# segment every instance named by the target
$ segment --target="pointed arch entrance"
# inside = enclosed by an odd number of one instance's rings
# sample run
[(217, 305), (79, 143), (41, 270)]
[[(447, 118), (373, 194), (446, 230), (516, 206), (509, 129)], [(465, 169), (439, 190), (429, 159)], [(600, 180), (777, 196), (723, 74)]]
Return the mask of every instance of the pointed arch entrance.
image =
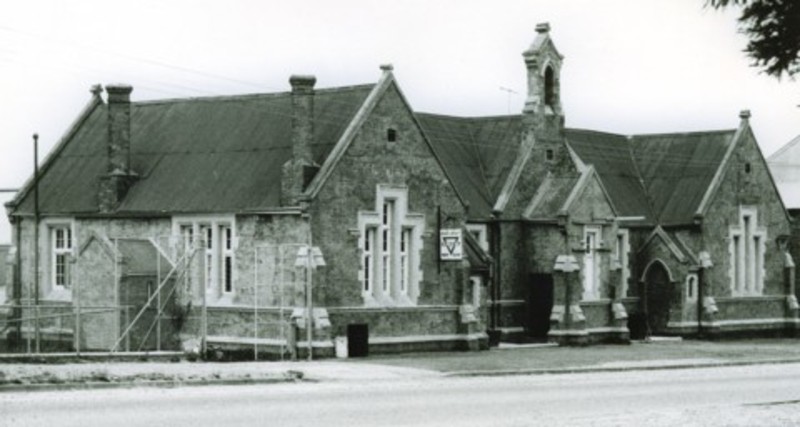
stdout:
[(651, 262), (647, 267), (643, 276), (643, 311), (650, 335), (656, 335), (666, 333), (672, 307), (676, 300), (676, 295), (677, 291), (671, 273), (666, 265), (661, 260), (657, 259)]

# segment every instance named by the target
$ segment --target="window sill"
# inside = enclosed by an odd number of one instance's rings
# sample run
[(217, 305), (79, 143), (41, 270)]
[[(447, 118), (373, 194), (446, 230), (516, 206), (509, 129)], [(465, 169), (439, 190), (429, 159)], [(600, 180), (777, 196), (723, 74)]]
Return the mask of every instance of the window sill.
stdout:
[(48, 300), (57, 301), (68, 301), (66, 302), (72, 301), (72, 291), (68, 289), (52, 289), (45, 295), (44, 299)]
[(606, 305), (610, 303), (611, 303), (611, 299), (605, 298), (594, 297), (590, 299), (584, 299), (579, 302), (579, 304), (584, 305)]
[(231, 307), (238, 306), (234, 301), (234, 294), (230, 293), (228, 294), (224, 294), (220, 296), (207, 294), (206, 299), (206, 305), (209, 307)]
[(369, 308), (393, 308), (397, 307), (401, 308), (406, 307), (415, 307), (416, 303), (407, 295), (399, 295), (392, 297), (384, 295), (377, 298), (370, 294), (362, 294), (364, 301), (364, 307)]

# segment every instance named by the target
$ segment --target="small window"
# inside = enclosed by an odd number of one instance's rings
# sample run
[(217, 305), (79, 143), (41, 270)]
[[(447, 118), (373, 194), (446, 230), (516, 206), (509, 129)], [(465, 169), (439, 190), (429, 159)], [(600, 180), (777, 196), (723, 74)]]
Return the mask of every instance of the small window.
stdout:
[(546, 160), (549, 161), (553, 161), (554, 157), (554, 150), (552, 149), (547, 149), (545, 153)]
[(390, 142), (395, 142), (397, 138), (397, 132), (395, 129), (389, 128), (387, 131), (387, 140)]
[(751, 165), (748, 161), (746, 164), (745, 162), (744, 169), (745, 173), (748, 173), (748, 175), (751, 171)]
[(697, 290), (698, 279), (696, 275), (692, 274), (687, 276), (686, 283), (686, 299), (689, 301), (695, 301), (697, 298), (697, 294), (698, 288)]

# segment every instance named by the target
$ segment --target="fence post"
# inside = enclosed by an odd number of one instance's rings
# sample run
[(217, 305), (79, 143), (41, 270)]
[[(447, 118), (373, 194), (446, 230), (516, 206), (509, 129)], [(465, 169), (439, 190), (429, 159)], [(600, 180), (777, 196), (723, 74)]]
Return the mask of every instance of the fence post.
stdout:
[[(126, 329), (128, 328), (129, 324), (129, 306), (125, 304), (124, 308), (125, 314), (125, 325)], [(125, 334), (125, 340), (126, 352), (130, 352), (130, 333)]]
[[(161, 295), (160, 286), (156, 289), (157, 294), (156, 319), (156, 351), (161, 351)], [(160, 284), (160, 274), (161, 264), (160, 262), (161, 258), (160, 254), (157, 249), (156, 251), (157, 274), (159, 279), (158, 283)]]
[(35, 345), (35, 351), (38, 355), (41, 351), (40, 342), (40, 323), (39, 319), (40, 313), (38, 301), (35, 307)]
[(79, 357), (80, 356), (81, 340), (80, 326), (81, 312), (81, 306), (79, 302), (76, 306), (76, 310), (74, 330), (75, 342), (76, 355)]
[(253, 283), (254, 305), (254, 361), (258, 361), (258, 294), (258, 247), (255, 247), (254, 258), (254, 281)]

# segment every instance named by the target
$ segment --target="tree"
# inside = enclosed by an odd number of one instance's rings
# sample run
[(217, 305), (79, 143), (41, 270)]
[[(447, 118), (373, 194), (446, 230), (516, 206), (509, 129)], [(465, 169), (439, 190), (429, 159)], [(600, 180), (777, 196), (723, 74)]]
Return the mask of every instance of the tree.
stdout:
[(741, 32), (747, 35), (749, 40), (747, 46), (744, 50), (753, 61), (753, 66), (760, 67), (769, 75), (780, 79), (785, 74), (791, 78), (800, 73), (800, 0), (706, 0), (706, 5), (720, 10), (731, 6), (740, 7), (742, 11), (741, 15), (738, 19)]

